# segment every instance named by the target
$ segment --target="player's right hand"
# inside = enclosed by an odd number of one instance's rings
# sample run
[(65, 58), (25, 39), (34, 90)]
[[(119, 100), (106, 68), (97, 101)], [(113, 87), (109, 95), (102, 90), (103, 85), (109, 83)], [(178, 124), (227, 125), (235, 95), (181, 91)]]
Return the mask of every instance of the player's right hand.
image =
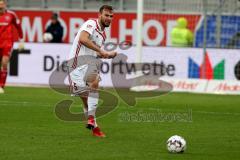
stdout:
[(108, 52), (104, 51), (105, 50), (100, 50), (99, 55), (100, 53), (100, 58), (108, 58)]
[(114, 58), (117, 54), (117, 52), (113, 51), (111, 53), (110, 51), (108, 55), (109, 57), (110, 58)]
[(101, 56), (99, 57), (107, 59), (110, 58), (114, 58), (117, 54), (117, 52), (113, 51), (109, 52), (102, 50), (101, 49), (100, 54)]

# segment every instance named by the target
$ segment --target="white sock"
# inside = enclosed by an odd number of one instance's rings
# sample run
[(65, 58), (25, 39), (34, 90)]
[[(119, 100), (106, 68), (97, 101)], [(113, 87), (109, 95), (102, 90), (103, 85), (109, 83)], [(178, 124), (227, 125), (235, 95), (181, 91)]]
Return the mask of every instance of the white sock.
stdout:
[(94, 128), (98, 127), (97, 123), (96, 118), (94, 118), (95, 122)]
[[(97, 107), (99, 96), (98, 92), (91, 92), (93, 91), (89, 92), (88, 101), (87, 99), (88, 107), (88, 116), (91, 115), (95, 117), (95, 115)], [(95, 119), (95, 127), (97, 127), (96, 118)]]

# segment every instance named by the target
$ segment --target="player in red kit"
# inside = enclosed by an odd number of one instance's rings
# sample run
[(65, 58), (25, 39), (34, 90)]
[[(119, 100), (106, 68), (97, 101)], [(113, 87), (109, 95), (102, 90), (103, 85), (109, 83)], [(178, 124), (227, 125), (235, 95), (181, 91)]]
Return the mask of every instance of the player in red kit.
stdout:
[(3, 87), (4, 88), (6, 82), (7, 72), (8, 63), (10, 59), (11, 53), (13, 46), (14, 41), (14, 37), (16, 37), (16, 35), (14, 35), (14, 28), (16, 28), (17, 29), (19, 38), (23, 39), (23, 33), (21, 27), (20, 22), (15, 13), (6, 9), (6, 0), (0, 0), (0, 61), (1, 65), (0, 66), (0, 93), (4, 93)]

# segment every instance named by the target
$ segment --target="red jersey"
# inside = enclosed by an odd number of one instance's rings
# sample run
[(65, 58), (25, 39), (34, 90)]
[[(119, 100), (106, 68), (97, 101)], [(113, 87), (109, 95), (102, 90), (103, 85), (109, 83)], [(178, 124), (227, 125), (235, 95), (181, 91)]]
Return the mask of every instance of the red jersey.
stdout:
[(13, 11), (8, 10), (7, 9), (3, 15), (0, 15), (0, 48), (2, 48), (8, 46), (12, 46), (14, 41), (14, 37), (16, 37), (16, 35), (14, 35), (14, 26), (17, 29), (18, 35), (21, 38), (23, 38), (23, 34), (22, 29), (20, 23), (20, 21), (17, 16)]

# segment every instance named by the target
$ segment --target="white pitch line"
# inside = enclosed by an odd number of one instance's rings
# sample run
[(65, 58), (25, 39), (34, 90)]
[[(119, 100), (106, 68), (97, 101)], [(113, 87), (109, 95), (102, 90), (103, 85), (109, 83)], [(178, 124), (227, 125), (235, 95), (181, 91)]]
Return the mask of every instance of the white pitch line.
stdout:
[[(171, 112), (175, 113), (178, 112), (187, 112), (191, 111), (193, 113), (209, 114), (222, 115), (229, 115), (240, 116), (240, 113), (236, 113), (224, 112), (215, 112), (201, 111), (195, 111), (190, 108), (188, 108), (185, 110), (177, 110), (165, 111), (161, 109), (153, 108), (148, 108), (148, 110), (153, 110), (161, 112), (166, 112), (166, 113)], [(141, 110), (142, 108), (144, 112), (144, 110), (142, 107)]]
[(21, 105), (25, 106), (32, 105), (36, 105), (47, 106), (54, 105), (56, 104), (51, 104), (41, 103), (37, 103), (24, 101), (20, 102), (6, 101), (0, 101), (0, 106), (5, 105), (3, 106), (10, 105)]
[(213, 112), (199, 111), (193, 111), (194, 114), (194, 112), (197, 113), (207, 114), (220, 115), (231, 115), (240, 116), (240, 113), (236, 113), (222, 112)]
[[(151, 110), (166, 113), (164, 112), (168, 113), (173, 112), (173, 113), (180, 112), (187, 112), (191, 111), (193, 114), (196, 113), (206, 114), (219, 115), (229, 115), (240, 116), (240, 113), (236, 113), (224, 112), (216, 112), (200, 111), (195, 111), (191, 109), (187, 108), (189, 109), (183, 110), (177, 110), (165, 111), (161, 109), (153, 108), (146, 108), (148, 109), (142, 108), (137, 108), (137, 107), (134, 109), (141, 109), (142, 112), (146, 111)], [(56, 104), (51, 104), (37, 103), (29, 102), (25, 101), (21, 102), (3, 101), (0, 101), (0, 106), (3, 105), (5, 106), (10, 105), (23, 105), (25, 106), (30, 105), (34, 105), (49, 106), (54, 105)]]

